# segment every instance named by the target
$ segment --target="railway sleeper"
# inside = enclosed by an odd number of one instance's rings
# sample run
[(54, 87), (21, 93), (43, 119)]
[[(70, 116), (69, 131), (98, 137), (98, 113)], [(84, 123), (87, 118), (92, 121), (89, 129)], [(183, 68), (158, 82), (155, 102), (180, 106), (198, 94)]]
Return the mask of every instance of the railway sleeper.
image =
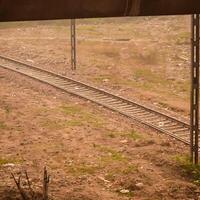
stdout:
[(183, 132), (187, 132), (191, 131), (187, 128), (183, 128), (181, 129), (173, 130), (173, 132), (174, 134)]

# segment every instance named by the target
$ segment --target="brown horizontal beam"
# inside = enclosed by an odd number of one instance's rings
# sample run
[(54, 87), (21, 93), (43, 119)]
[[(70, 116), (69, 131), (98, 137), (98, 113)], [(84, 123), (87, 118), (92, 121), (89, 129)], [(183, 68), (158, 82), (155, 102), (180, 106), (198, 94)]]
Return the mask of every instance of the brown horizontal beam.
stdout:
[(200, 0), (0, 0), (0, 21), (9, 21), (42, 20), (59, 19), (82, 18), (105, 17), (139, 16), (167, 15), (187, 14), (191, 14), (200, 13)]

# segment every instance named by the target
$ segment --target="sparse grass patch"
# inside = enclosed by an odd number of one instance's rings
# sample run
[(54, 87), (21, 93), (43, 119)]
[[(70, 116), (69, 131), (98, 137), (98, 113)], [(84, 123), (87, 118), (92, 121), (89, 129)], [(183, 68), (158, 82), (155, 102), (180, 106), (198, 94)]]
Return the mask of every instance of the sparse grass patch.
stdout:
[(95, 174), (100, 168), (101, 170), (101, 166), (96, 166), (95, 164), (95, 166), (84, 164), (86, 163), (83, 163), (79, 164), (74, 164), (66, 167), (68, 168), (66, 169), (68, 173), (73, 174), (75, 176), (85, 175), (90, 174), (88, 175)]
[(180, 32), (175, 38), (176, 44), (179, 45), (183, 45), (190, 44), (190, 33), (188, 32)]
[(6, 122), (0, 121), (0, 129), (6, 129), (7, 127), (5, 123)]
[(137, 166), (133, 165), (129, 165), (124, 169), (122, 169), (122, 173), (125, 175), (131, 174), (132, 173), (138, 170)]
[(137, 133), (137, 132), (133, 130), (131, 131), (130, 132), (125, 134), (126, 137), (133, 140), (137, 140), (142, 139), (142, 138), (141, 134)]
[(10, 163), (15, 164), (21, 162), (19, 160), (12, 158), (8, 158), (0, 157), (0, 168), (2, 166)]
[(96, 145), (94, 146), (98, 149), (100, 149), (98, 150), (107, 154), (101, 157), (101, 161), (105, 162), (106, 163), (110, 161), (126, 161), (127, 159), (122, 153), (118, 152), (115, 150), (104, 146)]
[(131, 130), (126, 132), (118, 131), (111, 131), (106, 133), (106, 137), (107, 136), (111, 138), (122, 137), (130, 139), (135, 141), (136, 140), (142, 139), (143, 138), (142, 135), (134, 130)]
[(152, 71), (152, 69), (148, 67), (149, 68), (142, 67), (144, 68), (136, 68), (134, 71), (134, 75), (133, 73), (134, 79), (135, 79), (139, 81), (142, 80), (145, 82), (150, 82), (152, 84), (164, 83), (164, 85), (166, 81), (165, 81), (164, 77), (161, 77), (164, 75), (159, 74), (156, 72)]
[(93, 78), (98, 82), (101, 82), (105, 80), (110, 80), (111, 78), (111, 76), (109, 75), (99, 75)]
[(118, 161), (122, 161), (126, 159), (123, 154), (120, 153), (114, 150), (108, 149), (109, 154), (110, 152), (110, 158), (111, 156), (112, 160)]
[(81, 119), (86, 123), (90, 125), (95, 128), (103, 128), (106, 123), (105, 122), (102, 118), (101, 116), (96, 115), (92, 113), (91, 113), (86, 112), (82, 114)]
[(151, 65), (157, 65), (161, 63), (163, 59), (162, 55), (157, 53), (159, 52), (155, 49), (148, 49), (148, 51), (146, 50), (147, 51), (143, 51), (143, 53), (138, 53), (138, 51), (133, 54), (135, 59), (136, 59), (144, 64)]
[(70, 121), (66, 122), (66, 125), (73, 126), (89, 125), (93, 127), (94, 128), (102, 128), (104, 126), (105, 122), (101, 116), (94, 114), (90, 112), (89, 112), (83, 108), (79, 107), (81, 106), (75, 105), (77, 106), (64, 106), (62, 107), (62, 111), (66, 114), (71, 116), (74, 117), (76, 116), (76, 119), (71, 119)]
[(8, 114), (12, 111), (11, 110), (10, 107), (7, 105), (6, 106), (5, 104), (4, 109), (7, 115)]
[(84, 125), (81, 120), (70, 120), (66, 122), (66, 126), (73, 126), (71, 127), (76, 126), (80, 126)]
[(73, 115), (81, 113), (82, 111), (81, 107), (77, 106), (79, 105), (74, 106), (70, 105), (71, 106), (62, 106), (61, 108), (64, 113), (68, 115)]
[(199, 186), (200, 184), (200, 167), (199, 163), (198, 165), (193, 165), (190, 161), (189, 157), (187, 156), (181, 156), (177, 155), (176, 157), (175, 155), (175, 159), (178, 164), (183, 170), (183, 172), (190, 176), (194, 181), (194, 183), (198, 184)]
[(111, 132), (106, 135), (111, 138), (116, 138), (116, 134), (115, 134), (112, 132)]
[(90, 126), (93, 128), (102, 128), (105, 123), (102, 117), (89, 112), (80, 106), (78, 105), (70, 105), (68, 106), (63, 106), (62, 105), (61, 110), (66, 116), (67, 114), (67, 119), (60, 120), (55, 118), (56, 119), (45, 119), (41, 124), (41, 126), (49, 129), (50, 130), (58, 130), (63, 129), (70, 126), (72, 127), (81, 126)]
[(56, 120), (50, 119), (46, 119), (45, 121), (41, 123), (41, 126), (46, 128), (50, 130), (59, 130), (65, 128), (65, 126), (64, 122), (58, 121), (55, 119)]

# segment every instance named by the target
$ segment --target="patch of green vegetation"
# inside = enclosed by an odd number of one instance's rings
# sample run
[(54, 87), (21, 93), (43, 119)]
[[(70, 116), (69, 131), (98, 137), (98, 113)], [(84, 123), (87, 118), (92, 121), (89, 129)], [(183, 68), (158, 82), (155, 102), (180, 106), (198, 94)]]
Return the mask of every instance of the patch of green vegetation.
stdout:
[(109, 162), (109, 160), (116, 161), (126, 161), (127, 159), (122, 153), (118, 152), (117, 151), (107, 147), (98, 145), (95, 145), (95, 147), (99, 149), (102, 152), (106, 153), (108, 155), (106, 155), (102, 157), (101, 156), (101, 160), (105, 162)]
[(41, 123), (41, 126), (49, 129), (50, 130), (59, 130), (64, 128), (65, 126), (65, 124), (63, 122), (51, 119), (50, 121), (50, 119), (46, 119), (45, 121)]
[(127, 163), (127, 165), (123, 165), (123, 167), (121, 164), (117, 166), (113, 167), (112, 168), (112, 169), (108, 171), (105, 175), (105, 179), (111, 181), (111, 182), (115, 181), (116, 177), (118, 176), (122, 177), (123, 176), (130, 175), (138, 171), (138, 167), (135, 165), (131, 165)]
[(71, 127), (76, 126), (80, 126), (85, 125), (81, 122), (83, 121), (77, 120), (70, 120), (66, 122), (66, 126), (73, 126)]
[(183, 81), (177, 81), (173, 84), (175, 88), (176, 92), (177, 94), (177, 92), (180, 93), (184, 93), (186, 97), (187, 95), (188, 97), (187, 93), (188, 94), (190, 90), (190, 84), (189, 80), (185, 80)]
[(105, 124), (105, 121), (101, 118), (102, 117), (91, 113), (89, 113), (85, 112), (82, 116), (82, 120), (88, 124), (95, 128), (103, 128)]
[(111, 132), (107, 134), (108, 136), (108, 137), (112, 138), (116, 138), (116, 134), (115, 134), (112, 132)]
[(176, 41), (176, 44), (179, 45), (189, 44), (190, 42), (190, 33), (188, 32), (181, 32), (175, 37), (174, 37)]
[(5, 123), (6, 122), (0, 121), (0, 129), (6, 129), (7, 127)]
[(7, 115), (8, 114), (9, 114), (11, 110), (9, 106), (7, 104), (6, 106), (5, 104), (4, 109)]
[(111, 76), (109, 75), (99, 75), (95, 77), (94, 76), (94, 80), (99, 81), (97, 82), (101, 82), (105, 80), (109, 80), (110, 81), (111, 80)]
[(131, 130), (127, 132), (117, 131), (109, 132), (108, 131), (107, 136), (111, 138), (116, 138), (118, 136), (125, 137), (131, 139), (135, 141), (136, 140), (142, 139), (142, 135), (134, 130)]
[(133, 58), (139, 60), (137, 61), (144, 63), (142, 64), (152, 65), (156, 65), (160, 64), (163, 60), (164, 59), (162, 54), (160, 52), (159, 55), (157, 49), (149, 49), (142, 52), (143, 53), (138, 53), (138, 50), (136, 53), (134, 50)]
[(134, 140), (138, 140), (142, 138), (141, 134), (137, 133), (136, 131), (132, 130), (132, 131), (124, 135), (126, 136), (126, 137), (131, 139)]
[(77, 106), (79, 105), (74, 106), (70, 105), (71, 106), (62, 106), (61, 108), (64, 113), (68, 115), (73, 115), (77, 114), (82, 113), (82, 111), (81, 107)]
[(152, 71), (152, 69), (148, 67), (149, 68), (142, 67), (144, 68), (136, 68), (134, 71), (134, 79), (138, 80), (138, 81), (142, 79), (143, 80), (145, 81), (143, 82), (148, 82), (152, 84), (164, 83), (165, 84), (166, 82), (163, 76), (164, 75), (159, 74), (156, 72)]
[(75, 176), (85, 175), (90, 174), (88, 175), (95, 174), (100, 168), (101, 170), (101, 166), (94, 166), (88, 165), (84, 163), (80, 163), (82, 164), (79, 164), (67, 166), (67, 172), (73, 174)]
[(108, 149), (106, 150), (110, 153), (112, 160), (118, 161), (122, 161), (125, 160), (125, 157), (123, 156), (124, 155), (114, 150)]
[(130, 174), (138, 170), (137, 166), (133, 165), (128, 165), (124, 170), (123, 168), (122, 173), (126, 175)]
[(109, 172), (105, 175), (105, 179), (109, 181), (114, 181), (115, 180), (116, 172), (111, 171), (113, 172)]
[(74, 117), (74, 115), (76, 115), (76, 119), (75, 120), (71, 119), (73, 120), (67, 122), (66, 125), (73, 126), (89, 125), (95, 128), (102, 128), (105, 124), (105, 123), (101, 116), (99, 116), (95, 114), (89, 112), (83, 108), (79, 107), (81, 106), (75, 105), (77, 106), (66, 106), (62, 107), (63, 112), (66, 114)]
[(189, 156), (181, 156), (177, 155), (176, 157), (175, 155), (175, 159), (180, 167), (183, 169), (183, 172), (190, 176), (194, 181), (194, 183), (198, 184), (199, 186), (200, 184), (200, 165), (195, 165), (191, 163), (189, 158), (187, 157)]
[(0, 157), (0, 166), (2, 166), (10, 163), (15, 164), (19, 163), (20, 161), (16, 159), (8, 158), (6, 158)]

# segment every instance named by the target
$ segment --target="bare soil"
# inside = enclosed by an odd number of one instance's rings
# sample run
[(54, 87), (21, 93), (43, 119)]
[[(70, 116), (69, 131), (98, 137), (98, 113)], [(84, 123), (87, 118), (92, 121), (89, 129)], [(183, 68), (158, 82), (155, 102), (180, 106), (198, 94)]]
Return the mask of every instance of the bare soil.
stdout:
[[(0, 199), (9, 193), (11, 198), (17, 195), (15, 186), (10, 174), (12, 172), (17, 175), (22, 171), (27, 170), (36, 189), (41, 190), (42, 168), (46, 165), (51, 175), (50, 194), (53, 199), (64, 200), (156, 200), (192, 199), (198, 200), (200, 193), (199, 188), (177, 163), (177, 158), (188, 153), (188, 147), (166, 136), (154, 132), (124, 117), (88, 102), (65, 94), (51, 87), (6, 70), (0, 69), (0, 174)], [(78, 26), (80, 33), (78, 44), (78, 70), (75, 74), (70, 71), (70, 53), (68, 26), (67, 21), (0, 24), (0, 47), (1, 53), (33, 64), (95, 84), (134, 99), (139, 99), (171, 110), (175, 110), (187, 115), (187, 102), (189, 61), (188, 57), (189, 42), (187, 42), (189, 30), (184, 28), (189, 25), (189, 17), (182, 17), (138, 18), (123, 20), (84, 20)], [(182, 31), (187, 31), (181, 39)], [(171, 60), (166, 60), (166, 52)], [(180, 83), (180, 91), (177, 87), (177, 82)], [(173, 45), (175, 38), (179, 41)], [(167, 33), (172, 36), (167, 38)]]
[(0, 24), (0, 47), (1, 53), (7, 55), (27, 61), (27, 62), (55, 72), (60, 74), (64, 74), (107, 89), (132, 99), (142, 101), (148, 104), (168, 110), (178, 112), (187, 117), (189, 112), (190, 80), (190, 16), (165, 16), (161, 17), (151, 17), (104, 19), (77, 20), (77, 51), (78, 69), (76, 73), (70, 71), (70, 42), (69, 21), (34, 22), (4, 23)]
[[(176, 157), (186, 154), (188, 149), (180, 143), (165, 136), (153, 132), (145, 128), (140, 128), (130, 120), (85, 101), (67, 95), (55, 89), (37, 82), (5, 70), (1, 69), (0, 72), (1, 81), (0, 88), (1, 99), (0, 104), (0, 128), (1, 132), (0, 149), (0, 195), (8, 191), (8, 187), (13, 190), (15, 186), (9, 173), (14, 172), (17, 176), (22, 170), (27, 170), (31, 178), (34, 187), (41, 189), (41, 176), (43, 167), (47, 166), (51, 175), (50, 194), (55, 199), (83, 200), (98, 199), (102, 200), (149, 199), (198, 199), (199, 189), (187, 175), (183, 171), (176, 162)], [(123, 194), (124, 190), (129, 193)]]

